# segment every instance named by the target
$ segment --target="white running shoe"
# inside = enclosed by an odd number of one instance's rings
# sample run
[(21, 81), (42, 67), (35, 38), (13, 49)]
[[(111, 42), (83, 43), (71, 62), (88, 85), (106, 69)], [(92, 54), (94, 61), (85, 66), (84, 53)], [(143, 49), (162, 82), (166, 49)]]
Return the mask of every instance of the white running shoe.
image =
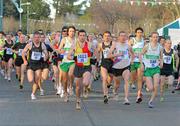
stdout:
[(70, 90), (71, 89), (67, 88), (67, 92), (69, 95)]
[(64, 96), (64, 90), (62, 89), (60, 97), (63, 98)]
[(11, 81), (11, 78), (10, 77), (6, 78), (9, 80), (7, 81)]
[(62, 91), (62, 89), (60, 85), (57, 89), (57, 93), (55, 94), (60, 95), (61, 95)]
[(31, 94), (31, 100), (36, 100), (36, 96), (33, 94)]
[(132, 89), (136, 89), (136, 86), (133, 84), (131, 84), (131, 87)]
[(40, 92), (40, 96), (44, 96), (44, 90), (41, 89)]
[(9, 78), (5, 75), (4, 79), (7, 80)]
[(3, 77), (4, 75), (4, 70), (1, 70), (1, 73)]

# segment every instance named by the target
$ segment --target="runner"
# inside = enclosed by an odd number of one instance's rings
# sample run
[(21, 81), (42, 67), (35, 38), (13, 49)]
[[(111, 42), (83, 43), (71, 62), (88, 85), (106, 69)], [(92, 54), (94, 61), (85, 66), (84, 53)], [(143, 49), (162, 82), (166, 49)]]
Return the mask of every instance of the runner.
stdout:
[[(40, 36), (39, 32), (35, 32), (33, 36), (33, 42), (32, 42), (28, 44), (27, 44), (22, 53), (22, 57), (25, 65), (27, 65), (28, 63), (27, 70), (27, 77), (30, 84), (32, 84), (32, 90), (31, 99), (33, 100), (37, 99), (36, 98), (35, 94), (38, 87), (38, 84), (41, 77), (41, 68), (42, 62), (41, 62), (42, 60), (46, 61), (48, 56), (46, 48), (44, 44), (40, 42)], [(28, 52), (29, 53), (28, 58), (28, 60), (26, 59), (25, 54)], [(45, 55), (43, 60), (41, 57), (42, 57), (42, 53), (46, 54)]]
[(69, 94), (71, 95), (73, 91), (73, 87), (74, 77), (73, 73), (74, 71), (74, 60), (71, 60), (67, 59), (67, 53), (68, 55), (70, 48), (71, 50), (71, 46), (75, 44), (76, 39), (75, 38), (75, 34), (76, 30), (74, 26), (69, 26), (68, 29), (68, 37), (64, 37), (61, 42), (59, 48), (59, 53), (63, 55), (63, 59), (61, 65), (60, 65), (62, 76), (62, 80), (64, 92), (64, 101), (67, 102), (69, 101), (68, 96), (67, 88), (69, 87)]
[[(158, 86), (160, 82), (160, 66), (161, 68), (163, 64), (162, 60), (163, 54), (163, 50), (161, 46), (158, 42), (158, 38), (159, 34), (156, 32), (152, 32), (151, 35), (150, 43), (149, 43), (143, 48), (142, 55), (144, 56), (143, 61), (145, 65), (145, 68), (144, 75), (146, 78), (146, 83), (147, 87), (152, 93), (151, 97), (148, 103), (149, 108), (153, 108), (154, 106), (153, 101), (157, 95), (158, 91)], [(141, 59), (141, 65), (142, 63), (142, 57)]]
[[(44, 90), (42, 86), (42, 83), (46, 80), (47, 80), (49, 72), (49, 61), (48, 63), (49, 59), (49, 56), (48, 59), (46, 61), (42, 61), (42, 63), (41, 70), (42, 68), (41, 75), (41, 79), (40, 79), (38, 84), (40, 91), (40, 95), (43, 96), (44, 96)], [(48, 57), (53, 51), (54, 50), (50, 47), (51, 46), (45, 43), (46, 35), (43, 33), (40, 34), (40, 39), (41, 43), (43, 43), (45, 45), (48, 52)], [(44, 58), (44, 52), (42, 55), (42, 58)]]
[[(177, 52), (176, 54), (172, 48), (171, 50), (172, 42), (170, 40), (166, 40), (164, 44), (163, 57), (163, 66), (161, 70), (161, 78), (160, 89), (161, 93), (160, 96), (160, 100), (161, 102), (164, 101), (164, 88), (165, 80), (167, 80), (168, 87), (173, 94), (174, 92), (173, 85), (174, 79), (173, 72), (178, 70), (179, 62), (179, 58), (177, 54)], [(176, 62), (176, 67), (175, 64), (175, 60)]]
[(166, 40), (163, 36), (160, 36), (159, 39), (160, 44), (163, 48), (164, 47)]
[(26, 65), (23, 64), (22, 53), (22, 51), (25, 47), (27, 43), (26, 43), (25, 39), (25, 35), (21, 34), (19, 37), (19, 42), (18, 42), (12, 47), (13, 51), (16, 55), (15, 63), (16, 69), (16, 74), (18, 79), (20, 83), (19, 88), (22, 89), (23, 89), (24, 77), (24, 73), (26, 69)]
[(94, 41), (94, 37), (93, 34), (89, 34), (87, 38), (88, 44), (90, 48), (91, 53), (91, 57), (90, 61), (92, 69), (91, 76), (91, 80), (89, 85), (87, 89), (84, 88), (83, 90), (84, 90), (83, 94), (86, 99), (88, 97), (88, 93), (90, 92), (93, 81), (94, 79), (94, 81), (98, 80), (97, 75), (96, 77), (97, 71), (97, 57), (96, 59), (97, 53), (97, 45), (98, 45), (96, 41), (95, 39)]
[[(75, 67), (74, 72), (76, 87), (76, 109), (81, 109), (80, 102), (80, 98), (82, 83), (85, 88), (86, 89), (87, 89), (90, 83), (91, 79), (91, 71), (90, 56), (91, 58), (90, 46), (86, 40), (86, 31), (84, 30), (79, 30), (78, 35), (78, 40), (76, 42), (75, 47), (73, 44), (70, 52), (69, 50), (68, 59), (70, 60), (74, 59), (72, 58), (74, 57), (75, 61)], [(75, 56), (71, 56), (73, 55)]]
[[(3, 77), (4, 75), (4, 67), (3, 63), (2, 59), (3, 61), (4, 50), (1, 50), (0, 53), (0, 72), (2, 75)], [(4, 36), (4, 32), (1, 31), (0, 34), (0, 48), (2, 48), (5, 43)]]
[(1, 52), (3, 48), (4, 52), (3, 60), (5, 68), (5, 79), (7, 79), (10, 83), (11, 79), (11, 76), (13, 64), (13, 53), (12, 49), (13, 45), (13, 41), (11, 39), (11, 34), (7, 33), (9, 34), (6, 34), (6, 38), (5, 43), (2, 48), (1, 50)]
[(134, 83), (135, 85), (136, 78), (137, 80), (138, 91), (137, 94), (136, 103), (140, 103), (142, 100), (142, 88), (143, 76), (144, 66), (140, 64), (139, 57), (142, 52), (142, 50), (144, 46), (143, 33), (143, 29), (139, 27), (135, 29), (136, 37), (134, 37), (129, 41), (129, 45), (132, 47), (134, 55), (135, 55), (133, 62), (133, 64), (131, 64), (131, 78), (132, 88), (135, 88)]
[(52, 65), (54, 75), (53, 76), (53, 82), (55, 82), (55, 89), (57, 89), (57, 93), (55, 94), (60, 95), (61, 95), (62, 87), (61, 89), (61, 84), (59, 80), (59, 76), (60, 72), (58, 67), (60, 63), (58, 62), (62, 59), (60, 59), (58, 54), (58, 50), (60, 43), (60, 36), (59, 32), (56, 32), (55, 37), (52, 43), (52, 47), (54, 52), (53, 53), (52, 59), (53, 61), (53, 67)]
[[(127, 37), (126, 33), (123, 31), (122, 31), (119, 33), (118, 42), (114, 43), (111, 48), (110, 51), (110, 57), (115, 59), (112, 67), (114, 82), (114, 99), (118, 101), (118, 91), (120, 83), (120, 77), (122, 76), (123, 79), (125, 84), (124, 85), (124, 90), (125, 94), (124, 103), (126, 105), (130, 105), (130, 103), (128, 99), (129, 93), (129, 87), (130, 69), (130, 63), (133, 62), (133, 55), (132, 48), (126, 43)], [(130, 56), (132, 57), (130, 61)]]
[[(109, 53), (111, 47), (113, 42), (109, 40), (111, 40), (111, 33), (109, 31), (105, 31), (107, 32), (104, 32), (103, 37), (103, 42), (98, 45), (98, 51), (100, 55), (100, 52), (102, 56), (101, 57), (102, 57), (101, 64), (101, 70), (102, 82), (102, 86), (104, 98), (104, 103), (107, 104), (108, 102), (108, 85), (111, 83), (112, 79), (112, 67), (113, 63), (112, 59), (108, 57)], [(100, 59), (100, 56), (98, 56), (98, 60)]]

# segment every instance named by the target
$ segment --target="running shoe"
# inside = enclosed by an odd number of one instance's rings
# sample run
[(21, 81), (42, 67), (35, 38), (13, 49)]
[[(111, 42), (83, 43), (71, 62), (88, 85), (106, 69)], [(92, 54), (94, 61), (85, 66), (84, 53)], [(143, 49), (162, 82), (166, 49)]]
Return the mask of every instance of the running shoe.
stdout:
[(19, 89), (23, 89), (23, 85), (19, 85)]
[(136, 89), (136, 86), (133, 84), (131, 84), (131, 87), (132, 89)]
[(36, 100), (36, 96), (33, 94), (31, 94), (31, 100)]
[(142, 102), (142, 98), (141, 97), (137, 97), (136, 102), (137, 104), (138, 102), (138, 104)]
[(104, 104), (108, 104), (108, 98), (105, 94), (104, 99)]
[(69, 102), (69, 100), (68, 95), (65, 95), (64, 98), (64, 102)]
[(57, 92), (56, 95), (61, 95), (62, 91), (61, 87), (60, 86), (57, 88)]
[(64, 90), (62, 90), (61, 93), (60, 97), (63, 98), (64, 96)]
[(11, 80), (11, 78), (9, 76), (8, 79), (9, 83)]
[(125, 97), (123, 104), (126, 105), (130, 105), (130, 103), (128, 99), (126, 98)]
[(44, 90), (41, 89), (40, 92), (40, 96), (44, 96)]
[(150, 102), (152, 101), (148, 102), (148, 107), (150, 108), (154, 108), (154, 106), (152, 102)]
[(80, 101), (77, 101), (76, 104), (76, 110), (81, 110)]

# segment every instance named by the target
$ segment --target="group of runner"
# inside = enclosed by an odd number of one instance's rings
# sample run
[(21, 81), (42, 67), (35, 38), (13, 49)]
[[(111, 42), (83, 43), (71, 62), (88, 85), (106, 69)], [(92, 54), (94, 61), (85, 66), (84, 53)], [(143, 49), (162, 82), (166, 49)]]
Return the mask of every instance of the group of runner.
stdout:
[(65, 103), (69, 101), (69, 97), (74, 94), (73, 83), (75, 83), (76, 103), (76, 109), (81, 109), (81, 90), (83, 90), (83, 96), (87, 98), (92, 85), (93, 81), (98, 79), (98, 73), (101, 75), (104, 104), (109, 104), (109, 91), (112, 86), (113, 88), (113, 99), (119, 101), (119, 92), (120, 82), (124, 84), (124, 105), (130, 105), (129, 96), (129, 85), (131, 85), (134, 89), (137, 82), (137, 94), (136, 103), (141, 103), (143, 99), (142, 89), (145, 84), (146, 88), (151, 94), (148, 104), (148, 108), (153, 108), (154, 104), (153, 102), (158, 92), (158, 88), (160, 84), (160, 101), (164, 101), (164, 85), (167, 84), (171, 92), (174, 93), (173, 83), (174, 81), (174, 72), (177, 72), (179, 68), (179, 57), (177, 52), (171, 48), (172, 44), (171, 40), (162, 38), (160, 40), (158, 32), (152, 32), (147, 42), (144, 38), (144, 33), (143, 29), (139, 27), (135, 29), (135, 36), (129, 38), (125, 31), (120, 31), (117, 38), (113, 38), (110, 31), (106, 31), (97, 38), (94, 34), (88, 33), (83, 29), (76, 31), (76, 29), (73, 25), (68, 27), (64, 26), (61, 31), (58, 31), (50, 37), (38, 31), (34, 33), (32, 37), (26, 37), (20, 29), (15, 40), (12, 35), (8, 33), (4, 34), (0, 31), (0, 65), (1, 73), (7, 81), (11, 81), (11, 77), (13, 66), (16, 70), (16, 77), (19, 81), (19, 87), (22, 91), (24, 83), (25, 73), (27, 71), (27, 78), (32, 87), (31, 99), (35, 101), (38, 88), (41, 95), (44, 95), (44, 89), (42, 85), (43, 82), (48, 79), (50, 73), (53, 73), (54, 88), (58, 91), (56, 94), (63, 98)]

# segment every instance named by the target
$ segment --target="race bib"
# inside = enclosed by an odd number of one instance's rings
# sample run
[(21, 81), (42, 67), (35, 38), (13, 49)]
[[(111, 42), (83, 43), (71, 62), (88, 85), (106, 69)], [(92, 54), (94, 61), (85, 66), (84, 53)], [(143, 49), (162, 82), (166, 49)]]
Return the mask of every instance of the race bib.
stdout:
[(88, 54), (86, 53), (81, 53), (83, 54), (78, 54), (77, 57), (77, 62), (80, 63), (87, 63), (88, 61)]
[(8, 55), (12, 55), (13, 53), (11, 48), (7, 48), (6, 51), (7, 56)]
[(171, 64), (172, 60), (172, 57), (170, 56), (165, 56), (164, 54), (163, 58), (163, 62), (166, 64)]
[(22, 53), (23, 49), (19, 49), (18, 54), (18, 56), (22, 56)]
[(40, 60), (42, 56), (41, 57), (41, 52), (32, 52), (31, 58), (32, 60), (36, 60), (36, 61)]
[(103, 54), (104, 58), (107, 58), (110, 50), (109, 48), (105, 48), (103, 51)]
[(155, 60), (151, 59), (150, 61), (151, 67), (155, 67), (157, 63), (157, 60)]
[(128, 51), (119, 51), (119, 53), (123, 54), (117, 58), (119, 59), (128, 59), (129, 58)]

